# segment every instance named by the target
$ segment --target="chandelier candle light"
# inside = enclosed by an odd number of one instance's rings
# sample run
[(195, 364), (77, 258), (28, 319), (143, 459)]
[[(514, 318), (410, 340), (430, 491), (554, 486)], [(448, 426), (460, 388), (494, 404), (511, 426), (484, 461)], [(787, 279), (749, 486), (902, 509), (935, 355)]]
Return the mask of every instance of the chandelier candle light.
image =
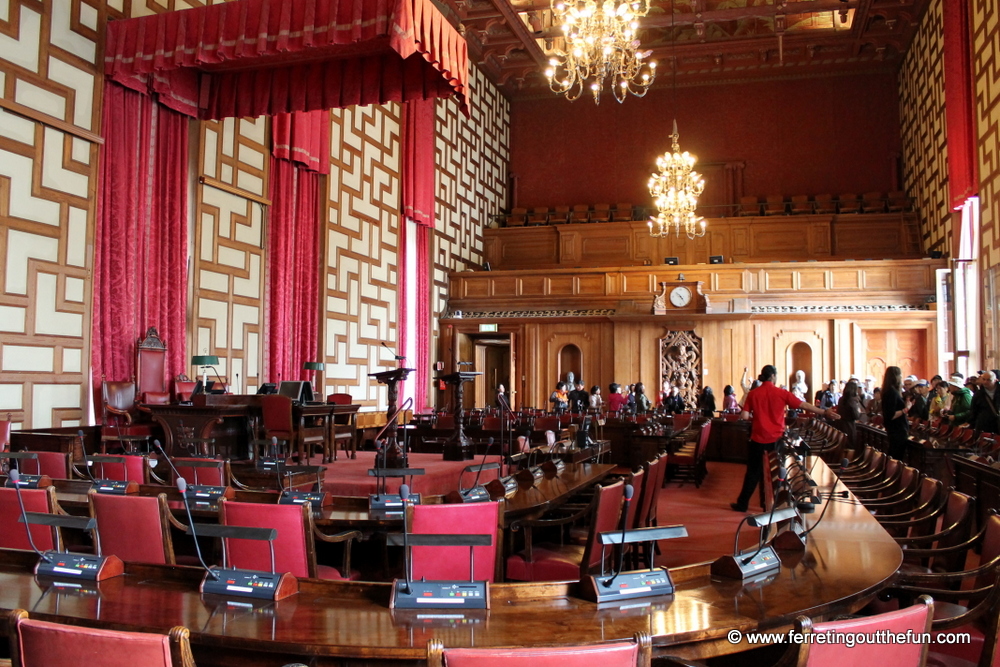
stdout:
[(555, 23), (561, 23), (565, 42), (565, 51), (551, 58), (545, 73), (554, 92), (565, 95), (571, 102), (577, 100), (588, 83), (594, 97), (595, 104), (599, 104), (605, 80), (610, 79), (613, 94), (620, 104), (628, 94), (643, 97), (655, 78), (656, 64), (653, 60), (644, 65), (643, 61), (651, 52), (638, 52), (639, 42), (636, 38), (639, 19), (649, 12), (648, 0), (549, 0)]
[(658, 212), (655, 217), (651, 217), (648, 223), (651, 237), (663, 237), (673, 233), (679, 237), (682, 228), (689, 239), (704, 236), (706, 224), (704, 218), (695, 214), (698, 198), (703, 192), (705, 185), (704, 180), (698, 173), (693, 171), (697, 157), (687, 152), (680, 153), (677, 123), (673, 120), (672, 149), (656, 159), (658, 172), (651, 175), (648, 186)]

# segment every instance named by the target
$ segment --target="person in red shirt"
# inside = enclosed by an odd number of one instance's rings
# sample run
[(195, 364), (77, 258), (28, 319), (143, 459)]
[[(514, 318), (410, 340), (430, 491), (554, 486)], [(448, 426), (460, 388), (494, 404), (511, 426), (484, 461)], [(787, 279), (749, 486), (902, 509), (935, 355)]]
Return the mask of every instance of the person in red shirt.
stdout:
[(736, 502), (731, 504), (732, 509), (739, 512), (746, 512), (752, 495), (763, 479), (763, 453), (769, 451), (773, 451), (778, 440), (783, 434), (785, 429), (785, 408), (804, 410), (822, 415), (829, 412), (801, 400), (787, 390), (776, 387), (773, 383), (778, 373), (774, 365), (765, 365), (759, 377), (761, 385), (748, 393), (744, 402), (741, 419), (752, 419), (747, 468), (741, 491)]
[(609, 387), (609, 394), (607, 402), (608, 410), (611, 412), (617, 412), (623, 410), (627, 403), (626, 397), (620, 393), (620, 385), (617, 383), (611, 383)]

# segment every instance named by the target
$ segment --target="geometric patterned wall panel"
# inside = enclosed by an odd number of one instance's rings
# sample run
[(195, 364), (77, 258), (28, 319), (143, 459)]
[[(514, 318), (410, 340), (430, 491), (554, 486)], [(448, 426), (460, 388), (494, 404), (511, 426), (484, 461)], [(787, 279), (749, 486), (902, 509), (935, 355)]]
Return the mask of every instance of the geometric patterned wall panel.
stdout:
[(981, 222), (981, 266), (983, 270), (986, 303), (983, 310), (984, 338), (981, 355), (987, 368), (996, 368), (1000, 361), (1000, 310), (997, 303), (1000, 298), (1000, 129), (1000, 33), (1000, 11), (995, 0), (972, 0), (973, 50), (973, 69), (976, 79), (976, 112), (978, 123)]
[(921, 221), (924, 249), (937, 250), (950, 254), (952, 230), (952, 216), (949, 205), (945, 118), (945, 104), (943, 58), (942, 0), (931, 0), (914, 41), (905, 58), (899, 77), (901, 127), (903, 151), (903, 174), (905, 187), (915, 202)]
[[(253, 393), (261, 382), (262, 359), (267, 352), (264, 339), (265, 293), (266, 208), (260, 201), (266, 197), (268, 155), (266, 118), (228, 119), (200, 123), (201, 175), (225, 184), (226, 190), (203, 183), (198, 184), (193, 257), (193, 292), (191, 302), (192, 320), (195, 324), (189, 346), (193, 354), (214, 354), (220, 358), (219, 373), (240, 391)], [(192, 368), (188, 374), (192, 376), (200, 369)]]
[(473, 66), (470, 72), (471, 117), (465, 118), (452, 98), (437, 101), (437, 134), (436, 231), (433, 251), (434, 267), (431, 306), (434, 324), (432, 350), (437, 350), (438, 318), (447, 307), (448, 272), (462, 269), (469, 265), (480, 266), (483, 261), (483, 228), (506, 207), (508, 186), (509, 156), (509, 103), (477, 67)]
[(394, 103), (382, 106), (359, 106), (331, 110), (331, 150), (325, 250), (326, 264), (324, 341), (325, 357), (325, 392), (351, 393), (355, 403), (384, 409), (386, 405), (385, 386), (374, 383), (366, 374), (385, 370), (395, 365), (391, 353), (380, 345), (383, 341), (392, 349), (397, 341), (398, 295), (397, 285), (400, 191), (400, 106)]
[(982, 232), (983, 268), (987, 270), (1000, 264), (1000, 11), (995, 0), (972, 0), (973, 50), (973, 68), (976, 78), (976, 108), (978, 124), (980, 186)]
[(0, 367), (0, 418), (10, 412), (15, 423), (26, 427), (73, 426), (90, 420), (89, 370), (91, 269), (92, 257), (87, 248), (93, 237), (99, 121), (97, 99), (103, 83), (96, 63), (99, 27), (104, 21), (103, 4), (97, 1), (65, 0), (52, 4), (25, 0), (0, 0), (0, 96), (15, 112), (0, 111)]

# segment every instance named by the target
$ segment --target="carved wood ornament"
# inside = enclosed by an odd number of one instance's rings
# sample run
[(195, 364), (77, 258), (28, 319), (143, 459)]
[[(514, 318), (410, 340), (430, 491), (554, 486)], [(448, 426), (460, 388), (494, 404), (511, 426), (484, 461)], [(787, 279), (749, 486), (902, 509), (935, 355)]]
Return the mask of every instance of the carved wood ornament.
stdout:
[(689, 409), (695, 409), (702, 386), (702, 339), (692, 331), (671, 331), (659, 340), (660, 348), (660, 385), (666, 382), (679, 387), (681, 396)]

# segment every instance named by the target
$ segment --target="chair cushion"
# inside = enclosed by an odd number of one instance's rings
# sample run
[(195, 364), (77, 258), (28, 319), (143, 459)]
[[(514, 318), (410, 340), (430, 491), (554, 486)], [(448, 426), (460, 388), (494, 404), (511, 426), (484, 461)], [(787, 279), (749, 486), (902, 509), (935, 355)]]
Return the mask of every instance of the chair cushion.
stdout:
[[(935, 665), (953, 667), (959, 667), (966, 664), (971, 665), (977, 664), (984, 645), (984, 633), (973, 624), (967, 624), (946, 632), (934, 633), (935, 641), (938, 635), (950, 633), (969, 633), (972, 640), (968, 643), (940, 643), (932, 642), (928, 657), (927, 666)], [(940, 603), (935, 601), (935, 617), (938, 617), (937, 608)], [(994, 666), (999, 661), (994, 660)], [(960, 610), (965, 611), (964, 607)]]

